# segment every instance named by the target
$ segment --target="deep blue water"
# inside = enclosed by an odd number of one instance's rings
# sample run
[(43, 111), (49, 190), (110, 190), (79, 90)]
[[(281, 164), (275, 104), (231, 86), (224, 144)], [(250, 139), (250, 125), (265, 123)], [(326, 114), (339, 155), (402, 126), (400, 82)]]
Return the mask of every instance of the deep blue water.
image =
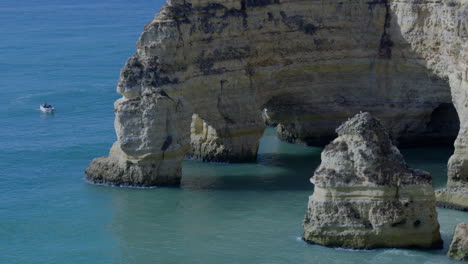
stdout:
[[(320, 160), (320, 149), (288, 144), (277, 140), (272, 129), (268, 130), (263, 139), (257, 164), (207, 164), (187, 160), (184, 164), (184, 176), (181, 188), (134, 189), (91, 185), (84, 181), (84, 170), (93, 157), (106, 155), (115, 137), (113, 126), (113, 103), (118, 97), (115, 90), (120, 68), (133, 52), (136, 41), (145, 24), (150, 21), (164, 2), (144, 0), (125, 1), (111, 0), (107, 1), (24, 0), (1, 2), (0, 11), (0, 264), (22, 263), (223, 263), (451, 263), (445, 255), (455, 224), (468, 220), (468, 213), (439, 209), (439, 218), (446, 249), (433, 251), (395, 250), (354, 251), (325, 248), (300, 241), (302, 219), (313, 187), (308, 181)], [(446, 162), (452, 150), (448, 148), (408, 149), (403, 151), (409, 164), (433, 172), (435, 188), (442, 188), (446, 183)], [(45, 100), (57, 109), (55, 115), (43, 115), (37, 109)]]

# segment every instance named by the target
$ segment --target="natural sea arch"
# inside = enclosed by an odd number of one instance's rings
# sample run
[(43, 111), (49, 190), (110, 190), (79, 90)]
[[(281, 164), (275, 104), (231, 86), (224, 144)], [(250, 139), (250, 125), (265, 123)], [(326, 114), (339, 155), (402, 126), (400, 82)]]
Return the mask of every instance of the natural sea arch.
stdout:
[[(182, 159), (188, 153), (197, 158), (208, 161), (242, 162), (255, 160), (258, 144), (265, 127), (260, 110), (267, 108), (278, 125), (279, 136), (286, 140), (311, 144), (322, 144), (332, 138), (336, 126), (359, 111), (368, 111), (380, 119), (389, 129), (396, 140), (409, 142), (428, 134), (428, 128), (434, 113), (441, 105), (453, 103), (459, 117), (460, 128), (455, 145), (455, 151), (449, 163), (449, 193), (452, 188), (458, 197), (446, 203), (466, 203), (466, 186), (468, 182), (467, 150), (467, 61), (468, 25), (466, 0), (439, 2), (414, 0), (362, 1), (320, 1), (316, 0), (250, 1), (239, 0), (205, 1), (195, 0), (189, 1), (173, 0), (168, 2), (146, 27), (138, 42), (136, 52), (123, 67), (117, 90), (123, 97), (115, 102), (117, 140), (113, 146), (108, 157), (96, 158), (87, 170), (88, 179), (95, 182), (123, 185), (155, 186), (180, 184)], [(446, 136), (443, 128), (439, 133), (434, 129), (432, 137)]]

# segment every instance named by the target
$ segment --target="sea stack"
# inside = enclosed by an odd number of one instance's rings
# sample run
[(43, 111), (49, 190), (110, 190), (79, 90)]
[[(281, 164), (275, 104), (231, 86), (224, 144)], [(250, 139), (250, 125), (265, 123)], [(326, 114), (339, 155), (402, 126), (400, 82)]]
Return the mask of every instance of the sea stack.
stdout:
[(449, 249), (448, 254), (450, 257), (460, 261), (468, 261), (468, 225), (464, 223), (460, 223), (462, 224), (458, 224), (455, 230), (452, 242)]
[[(277, 124), (278, 136), (283, 140), (311, 145), (324, 145), (337, 136), (334, 131), (352, 112), (369, 111), (382, 120), (397, 143), (424, 145), (453, 141), (460, 127), (457, 161), (467, 157), (468, 135), (468, 108), (466, 104), (468, 81), (467, 0), (433, 1), (410, 0), (400, 1), (382, 1), (240, 0), (167, 0), (165, 5), (145, 27), (137, 43), (135, 54), (128, 59), (121, 71), (117, 91), (122, 97), (115, 102), (115, 122), (117, 139), (108, 156), (93, 160), (87, 171), (88, 179), (93, 182), (142, 186), (177, 185), (182, 176), (182, 160), (185, 155), (204, 161), (227, 162), (255, 162), (265, 126), (261, 111), (268, 108), (269, 122)], [(185, 101), (184, 108), (176, 102)], [(170, 127), (177, 127), (177, 135)]]
[(435, 197), (430, 173), (408, 167), (398, 149), (393, 145), (388, 133), (378, 120), (367, 113), (360, 113), (343, 124), (336, 130), (338, 137), (324, 148), (321, 157), (322, 161), (311, 180), (315, 187), (314, 193), (310, 197), (304, 223), (304, 233), (303, 237), (305, 241), (332, 247), (338, 247), (364, 249), (392, 247), (399, 248), (440, 248), (442, 244), (435, 206)]

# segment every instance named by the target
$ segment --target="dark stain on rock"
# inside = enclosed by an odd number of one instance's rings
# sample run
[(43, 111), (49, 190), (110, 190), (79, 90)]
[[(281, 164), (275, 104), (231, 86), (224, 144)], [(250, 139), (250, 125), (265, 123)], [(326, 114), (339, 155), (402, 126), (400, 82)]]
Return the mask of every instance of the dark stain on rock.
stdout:
[(449, 1), (447, 4), (447, 6), (452, 7), (456, 7), (458, 5), (456, 1)]
[(162, 151), (166, 151), (172, 143), (173, 139), (172, 136), (168, 135), (161, 148)]
[(369, 9), (374, 9), (374, 7), (378, 5), (383, 5), (381, 4), (385, 5), (387, 4), (387, 0), (372, 0), (368, 2), (367, 3)]
[(122, 77), (121, 82), (119, 85), (123, 85), (131, 87), (143, 84), (143, 85), (156, 87), (161, 86), (167, 84), (174, 84), (179, 82), (178, 78), (174, 78), (172, 79), (165, 75), (170, 75), (177, 71), (182, 71), (187, 68), (184, 66), (176, 67), (175, 69), (174, 65), (163, 64), (159, 63), (159, 58), (155, 57), (147, 60), (141, 60), (137, 56), (133, 56), (127, 60), (127, 61), (121, 72)]
[[(231, 118), (229, 117), (228, 113), (225, 112), (226, 107), (224, 106), (223, 105), (222, 101), (224, 86), (225, 83), (229, 81), (226, 80), (221, 80), (220, 83), (220, 94), (217, 99), (217, 107), (218, 111), (223, 119), (225, 120), (226, 124), (235, 124), (235, 121)], [(225, 132), (228, 133), (229, 133), (229, 129), (226, 127)]]
[(219, 69), (214, 69), (214, 60), (210, 58), (202, 57), (202, 56), (196, 60), (199, 67), (200, 71), (202, 71), (204, 75), (217, 74), (221, 74), (223, 70)]
[(405, 219), (403, 219), (399, 221), (391, 224), (392, 227), (396, 227), (406, 224), (407, 220)]
[(384, 5), (386, 10), (384, 26), (382, 35), (380, 39), (379, 50), (379, 57), (387, 59), (391, 59), (392, 55), (392, 48), (394, 44), (392, 40), (388, 31), (391, 25), (391, 16), (390, 11), (391, 13), (390, 6), (387, 0), (374, 0), (374, 2), (378, 2), (378, 4), (380, 4)]
[[(195, 14), (200, 26), (199, 28), (206, 34), (221, 33), (228, 25), (224, 22), (229, 17), (239, 17), (243, 19), (244, 27), (248, 26), (246, 20), (247, 15), (245, 11), (245, 0), (241, 1), (241, 9), (230, 8), (218, 3), (211, 3), (201, 7), (193, 8), (191, 4), (186, 3), (182, 4), (177, 4), (165, 7), (160, 13), (164, 11), (169, 18), (175, 20), (178, 24), (185, 23), (194, 23), (194, 21), (190, 21), (189, 16)], [(193, 26), (190, 30), (190, 36), (197, 30)]]
[(201, 71), (206, 75), (214, 74), (218, 74), (222, 73), (226, 71), (226, 69), (222, 68), (215, 69), (214, 66), (215, 62), (219, 61), (236, 60), (240, 60), (249, 57), (251, 51), (249, 46), (242, 46), (238, 47), (232, 46), (228, 46), (222, 49), (216, 49), (210, 54), (206, 54), (204, 51), (197, 60), (197, 63)]
[(282, 18), (283, 23), (290, 29), (292, 30), (296, 30), (301, 31), (309, 35), (313, 35), (317, 32), (317, 27), (311, 23), (308, 23), (305, 21), (303, 16), (295, 15), (297, 16), (290, 16), (288, 17), (284, 11), (281, 11), (280, 14)]
[(268, 21), (272, 22), (273, 20), (274, 22), (274, 17), (272, 13), (270, 12), (267, 13), (268, 17)]
[(138, 57), (134, 55), (128, 59), (125, 65), (122, 69), (121, 72), (121, 76), (123, 77), (121, 81), (126, 83), (126, 85), (131, 87), (134, 86), (138, 85), (141, 81), (142, 71), (143, 73), (144, 68), (140, 61)]
[(341, 141), (337, 142), (332, 142), (325, 147), (324, 151), (335, 151), (344, 152), (348, 151), (348, 146), (346, 142), (344, 141)]
[(371, 222), (367, 219), (366, 218), (363, 222), (364, 227), (367, 229), (373, 229), (373, 226)]
[(144, 70), (142, 76), (142, 84), (149, 86), (157, 87), (162, 86), (168, 84), (174, 84), (180, 81), (176, 78), (172, 79), (164, 75), (169, 75), (174, 73), (176, 71), (182, 69), (175, 69), (171, 66), (167, 64), (160, 64), (158, 56), (153, 58), (149, 59), (144, 62)]
[(263, 7), (269, 5), (276, 4), (280, 4), (279, 0), (246, 0), (246, 5), (248, 8), (251, 7)]

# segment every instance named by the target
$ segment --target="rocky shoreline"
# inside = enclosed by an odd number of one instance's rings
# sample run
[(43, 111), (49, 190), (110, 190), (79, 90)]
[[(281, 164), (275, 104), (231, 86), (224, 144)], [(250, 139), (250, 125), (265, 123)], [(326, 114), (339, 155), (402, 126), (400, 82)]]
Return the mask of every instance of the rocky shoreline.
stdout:
[[(179, 186), (182, 176), (182, 161), (185, 156), (209, 162), (254, 162), (266, 124), (276, 125), (278, 137), (285, 141), (310, 145), (324, 145), (337, 136), (322, 152), (322, 162), (312, 178), (316, 190), (310, 198), (304, 224), (304, 240), (327, 246), (353, 248), (407, 247), (440, 248), (442, 243), (435, 205), (468, 211), (468, 66), (468, 2), (464, 0), (439, 1), (417, 0), (347, 1), (288, 0), (268, 1), (222, 0), (167, 0), (166, 4), (146, 26), (138, 41), (136, 51), (121, 70), (117, 92), (123, 96), (114, 103), (116, 140), (108, 156), (94, 159), (85, 171), (89, 182), (122, 186)], [(448, 181), (446, 189), (434, 193), (431, 176), (426, 172), (408, 167), (396, 146), (446, 144), (455, 140), (455, 152), (448, 162)], [(454, 242), (463, 249), (451, 249), (449, 253), (458, 259), (467, 243)], [(456, 231), (464, 240), (467, 234)]]

